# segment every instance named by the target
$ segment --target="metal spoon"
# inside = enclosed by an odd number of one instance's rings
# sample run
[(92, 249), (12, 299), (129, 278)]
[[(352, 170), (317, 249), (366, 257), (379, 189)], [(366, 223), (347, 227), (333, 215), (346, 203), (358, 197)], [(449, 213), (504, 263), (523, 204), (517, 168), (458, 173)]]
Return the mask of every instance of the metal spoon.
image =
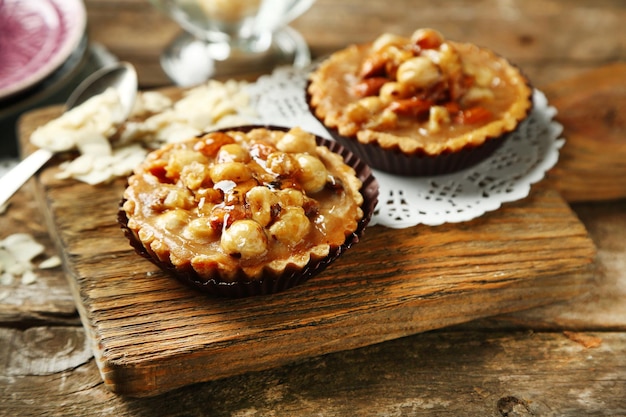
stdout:
[[(130, 114), (137, 94), (138, 83), (136, 71), (131, 64), (124, 62), (118, 62), (100, 69), (89, 76), (72, 92), (65, 104), (65, 112), (80, 105), (92, 97), (102, 93), (110, 87), (114, 88), (118, 91), (125, 118)], [(54, 153), (46, 149), (40, 148), (23, 160), (3, 176), (0, 180), (0, 208), (4, 205), (11, 196), (47, 162), (51, 159)]]

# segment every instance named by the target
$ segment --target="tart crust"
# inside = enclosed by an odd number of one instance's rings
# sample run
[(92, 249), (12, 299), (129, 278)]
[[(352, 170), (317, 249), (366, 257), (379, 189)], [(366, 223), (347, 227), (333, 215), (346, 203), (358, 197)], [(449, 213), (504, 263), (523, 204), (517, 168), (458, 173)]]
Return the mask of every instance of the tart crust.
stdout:
[[(252, 178), (224, 179), (220, 169), (219, 154), (208, 158), (202, 153), (214, 132), (183, 142), (167, 145), (151, 153), (129, 178), (117, 218), (130, 242), (137, 252), (187, 284), (216, 295), (237, 297), (278, 292), (303, 282), (323, 269), (358, 240), (370, 218), (377, 200), (378, 186), (368, 167), (339, 145), (298, 130), (295, 135), (305, 134), (315, 139), (313, 153), (324, 165), (328, 175), (321, 189), (311, 192), (311, 185), (298, 173), (286, 174), (292, 168), (268, 167), (268, 154), (273, 152), (276, 141), (294, 131), (275, 127), (249, 126), (218, 131), (236, 139), (234, 144), (248, 150), (248, 163), (252, 167)], [(204, 163), (210, 178), (202, 180), (176, 172), (176, 154), (183, 155), (185, 166), (192, 158)], [(252, 231), (244, 227), (239, 236), (233, 231), (235, 224), (252, 226)], [(254, 202), (248, 191), (253, 188), (263, 197)], [(295, 221), (285, 220), (292, 211), (298, 214)], [(252, 143), (262, 143), (256, 149), (261, 155), (248, 147)], [(304, 152), (300, 150), (286, 153), (301, 156)], [(224, 243), (227, 233), (234, 234), (232, 239)], [(209, 194), (214, 199), (209, 204)]]
[[(444, 40), (448, 48), (457, 51), (462, 63), (463, 70), (468, 79), (477, 79), (487, 71), (493, 76), (486, 89), (491, 91), (489, 98), (477, 102), (493, 116), (485, 121), (464, 124), (453, 122), (443, 125), (436, 131), (430, 128), (428, 117), (398, 116), (394, 124), (382, 123), (372, 125), (371, 120), (381, 116), (383, 109), (372, 109), (369, 120), (356, 122), (348, 109), (364, 98), (358, 92), (358, 84), (364, 81), (362, 73), (364, 64), (375, 54), (375, 42), (350, 46), (333, 54), (321, 64), (310, 76), (307, 88), (307, 101), (314, 116), (319, 119), (332, 135), (365, 159), (371, 166), (392, 171), (399, 169), (398, 164), (392, 161), (390, 167), (380, 161), (389, 155), (376, 157), (376, 153), (394, 152), (406, 157), (436, 157), (479, 148), (487, 142), (503, 139), (527, 117), (532, 107), (532, 89), (527, 79), (519, 69), (492, 51), (469, 43), (462, 43)], [(440, 107), (454, 101), (449, 99), (435, 104)], [(490, 148), (494, 149), (500, 144), (488, 144)], [(392, 77), (389, 82), (397, 81)]]

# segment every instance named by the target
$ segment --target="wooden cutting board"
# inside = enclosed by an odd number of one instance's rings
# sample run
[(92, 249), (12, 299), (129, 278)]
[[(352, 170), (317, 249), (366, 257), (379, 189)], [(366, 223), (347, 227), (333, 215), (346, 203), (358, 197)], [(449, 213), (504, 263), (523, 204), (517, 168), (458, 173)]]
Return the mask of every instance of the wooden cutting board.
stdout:
[[(54, 179), (58, 159), (47, 166), (36, 181), (36, 196), (40, 201), (52, 236), (58, 246), (83, 324), (88, 332), (105, 385), (115, 392), (131, 396), (151, 396), (186, 385), (274, 367), (294, 361), (341, 350), (352, 349), (483, 317), (525, 309), (569, 299), (589, 290), (593, 279), (595, 248), (585, 229), (556, 189), (554, 181), (535, 186), (529, 197), (469, 222), (431, 227), (421, 225), (397, 231), (378, 226), (368, 228), (362, 241), (326, 270), (303, 285), (276, 295), (233, 300), (213, 298), (187, 288), (133, 252), (115, 220), (125, 181), (95, 187), (71, 181)], [(24, 144), (34, 128), (59, 115), (61, 108), (53, 107), (33, 111), (22, 118), (19, 129)]]

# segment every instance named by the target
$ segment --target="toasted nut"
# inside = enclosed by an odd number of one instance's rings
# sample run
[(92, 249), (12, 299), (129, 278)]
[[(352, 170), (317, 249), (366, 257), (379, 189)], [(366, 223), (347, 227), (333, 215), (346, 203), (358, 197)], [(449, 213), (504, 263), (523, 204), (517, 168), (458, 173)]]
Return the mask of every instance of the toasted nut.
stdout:
[(385, 67), (385, 72), (386, 76), (393, 79), (397, 79), (397, 72), (400, 65), (404, 62), (414, 57), (415, 56), (413, 52), (402, 47), (396, 46), (389, 46), (385, 51), (387, 57), (387, 61)]
[(320, 191), (326, 183), (328, 175), (325, 165), (316, 157), (306, 154), (297, 154), (297, 160), (300, 170), (298, 173), (298, 178), (300, 181), (303, 189), (308, 193), (315, 193)]
[(432, 133), (436, 133), (440, 131), (444, 125), (448, 125), (451, 119), (447, 109), (443, 106), (431, 106), (429, 114), (429, 119), (428, 130)]
[(218, 232), (211, 226), (209, 218), (205, 217), (200, 217), (191, 220), (183, 232), (183, 236), (186, 238), (197, 242), (210, 241), (214, 239)]
[(260, 142), (251, 142), (249, 149), (250, 155), (254, 158), (258, 158), (264, 160), (266, 160), (270, 154), (277, 151), (275, 147), (267, 143), (259, 141)]
[(275, 174), (280, 175), (278, 176), (286, 177), (294, 175), (299, 168), (299, 166), (294, 156), (288, 153), (282, 152), (272, 152), (267, 158), (266, 167)]
[(221, 231), (226, 228), (230, 227), (235, 221), (245, 219), (246, 215), (245, 208), (241, 206), (232, 206), (220, 204), (213, 207), (208, 218), (211, 227), (217, 231)]
[(493, 114), (489, 110), (482, 107), (475, 107), (461, 111), (455, 121), (458, 123), (467, 125), (468, 124), (480, 123), (483, 122), (488, 121), (493, 118)]
[(189, 216), (188, 212), (182, 209), (174, 209), (165, 212), (157, 218), (157, 225), (161, 228), (175, 232), (176, 232), (186, 225), (189, 220)]
[(464, 63), (464, 72), (473, 75), (476, 85), (480, 87), (488, 87), (492, 86), (497, 79), (492, 69), (486, 66), (480, 66), (468, 64)]
[(245, 163), (250, 160), (250, 156), (247, 150), (243, 148), (240, 144), (234, 143), (230, 144), (226, 144), (221, 147), (217, 153), (216, 160), (217, 163), (232, 162), (241, 162)]
[(379, 36), (373, 43), (372, 48), (373, 51), (380, 51), (387, 47), (391, 45), (395, 46), (404, 44), (406, 42), (406, 38), (393, 34), (388, 33), (384, 33)]
[(354, 86), (354, 92), (356, 96), (361, 97), (373, 96), (378, 95), (384, 84), (390, 81), (387, 77), (373, 77), (371, 78), (367, 78), (360, 81)]
[(203, 140), (199, 142), (195, 145), (194, 150), (199, 152), (206, 156), (210, 157), (214, 157), (222, 146), (229, 144), (236, 143), (232, 136), (222, 132), (213, 132), (207, 134), (202, 137)]
[(278, 192), (278, 199), (281, 205), (285, 207), (290, 206), (302, 206), (304, 203), (304, 196), (301, 191), (293, 188), (287, 188)]
[(302, 153), (315, 154), (317, 145), (313, 134), (306, 132), (300, 128), (296, 127), (291, 129), (281, 138), (279, 140), (276, 145), (277, 149), (283, 152), (296, 153)]
[(249, 208), (253, 220), (254, 220), (264, 227), (268, 225), (273, 220), (272, 215), (273, 211), (272, 208), (278, 201), (278, 199), (274, 193), (268, 188), (264, 186), (257, 186), (250, 189), (246, 194), (245, 200)]
[(181, 189), (171, 189), (168, 193), (163, 201), (163, 206), (167, 209), (174, 209), (178, 208), (183, 209), (188, 209), (194, 206), (194, 201), (193, 197), (190, 192), (186, 189), (179, 188)]
[(460, 77), (463, 73), (462, 61), (460, 56), (457, 50), (450, 43), (445, 43), (440, 46), (439, 52), (439, 60), (438, 64), (442, 72), (449, 77)]
[(180, 177), (184, 185), (188, 188), (192, 190), (196, 190), (203, 186), (209, 185), (211, 181), (208, 168), (206, 164), (202, 164), (196, 161), (195, 161), (190, 164), (183, 167)]
[(253, 220), (239, 220), (232, 223), (233, 224), (222, 233), (220, 244), (224, 251), (234, 256), (240, 256), (241, 258), (248, 259), (264, 255), (268, 249), (268, 244), (267, 237), (262, 227), (258, 223)]
[(370, 97), (365, 97), (358, 100), (358, 105), (364, 108), (372, 114), (382, 110), (385, 106), (382, 100), (377, 96)]
[(345, 117), (347, 120), (355, 123), (355, 125), (359, 125), (367, 121), (370, 117), (371, 113), (369, 109), (363, 105), (359, 102), (351, 103), (346, 106), (345, 111)]
[(495, 96), (493, 91), (487, 88), (477, 87), (472, 87), (466, 92), (462, 98), (462, 103), (465, 105), (469, 105), (474, 103), (483, 102), (487, 102), (493, 100)]
[(388, 104), (393, 101), (410, 97), (414, 94), (414, 89), (410, 85), (397, 82), (389, 82), (383, 85), (379, 93), (379, 96), (383, 104)]
[(424, 29), (419, 29), (414, 32), (411, 37), (411, 42), (418, 46), (422, 49), (434, 49), (438, 48), (445, 40), (442, 34), (436, 30), (427, 28), (422, 28)]
[(222, 201), (225, 193), (221, 190), (216, 188), (201, 188), (195, 191), (196, 198), (199, 202), (199, 208), (204, 209), (204, 205), (211, 204), (216, 204)]
[(428, 113), (430, 108), (433, 103), (427, 100), (423, 100), (415, 97), (411, 97), (413, 98), (401, 100), (397, 100), (391, 103), (388, 108), (392, 111), (399, 115), (405, 116), (418, 117), (422, 116)]
[(281, 213), (280, 218), (270, 227), (269, 231), (272, 237), (289, 246), (294, 246), (301, 242), (307, 234), (311, 225), (302, 207), (292, 207), (287, 208), (284, 213)]
[(251, 170), (246, 164), (239, 162), (226, 162), (228, 163), (216, 164), (210, 168), (210, 172), (211, 178), (214, 183), (225, 180), (230, 180), (237, 183), (249, 180), (252, 176)]
[(175, 151), (170, 155), (165, 171), (167, 178), (175, 181), (179, 178), (180, 174), (185, 166), (195, 162), (204, 164), (208, 161), (204, 156), (190, 150), (179, 149)]
[(366, 124), (365, 127), (369, 129), (388, 130), (397, 127), (398, 123), (398, 115), (390, 109), (385, 108), (378, 116)]
[(359, 71), (359, 78), (366, 78), (384, 76), (386, 64), (388, 59), (383, 53), (375, 52), (364, 60)]
[(426, 88), (434, 84), (441, 79), (441, 75), (439, 69), (429, 58), (421, 57), (415, 57), (404, 62), (399, 67), (397, 73), (397, 78), (398, 82), (419, 88)]

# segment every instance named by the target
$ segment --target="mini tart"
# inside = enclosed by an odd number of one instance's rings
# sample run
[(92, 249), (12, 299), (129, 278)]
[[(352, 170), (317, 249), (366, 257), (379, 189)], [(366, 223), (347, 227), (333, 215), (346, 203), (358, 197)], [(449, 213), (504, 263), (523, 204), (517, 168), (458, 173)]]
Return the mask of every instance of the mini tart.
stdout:
[(211, 294), (236, 297), (275, 293), (301, 283), (322, 270), (359, 239), (371, 216), (377, 200), (378, 186), (368, 166), (338, 144), (315, 136), (298, 128), (288, 129), (266, 126), (246, 126), (207, 133), (186, 141), (166, 145), (150, 153), (129, 178), (120, 207), (118, 219), (128, 239), (137, 252), (182, 281)]
[(311, 73), (307, 87), (307, 100), (312, 113), (327, 129), (332, 136), (374, 168), (402, 175), (433, 175), (449, 173), (473, 165), (491, 154), (503, 141), (528, 115), (532, 107), (532, 89), (525, 76), (505, 59), (488, 50), (472, 44), (449, 41), (433, 29), (419, 29), (409, 38), (386, 34), (371, 43), (351, 46), (333, 54)]

